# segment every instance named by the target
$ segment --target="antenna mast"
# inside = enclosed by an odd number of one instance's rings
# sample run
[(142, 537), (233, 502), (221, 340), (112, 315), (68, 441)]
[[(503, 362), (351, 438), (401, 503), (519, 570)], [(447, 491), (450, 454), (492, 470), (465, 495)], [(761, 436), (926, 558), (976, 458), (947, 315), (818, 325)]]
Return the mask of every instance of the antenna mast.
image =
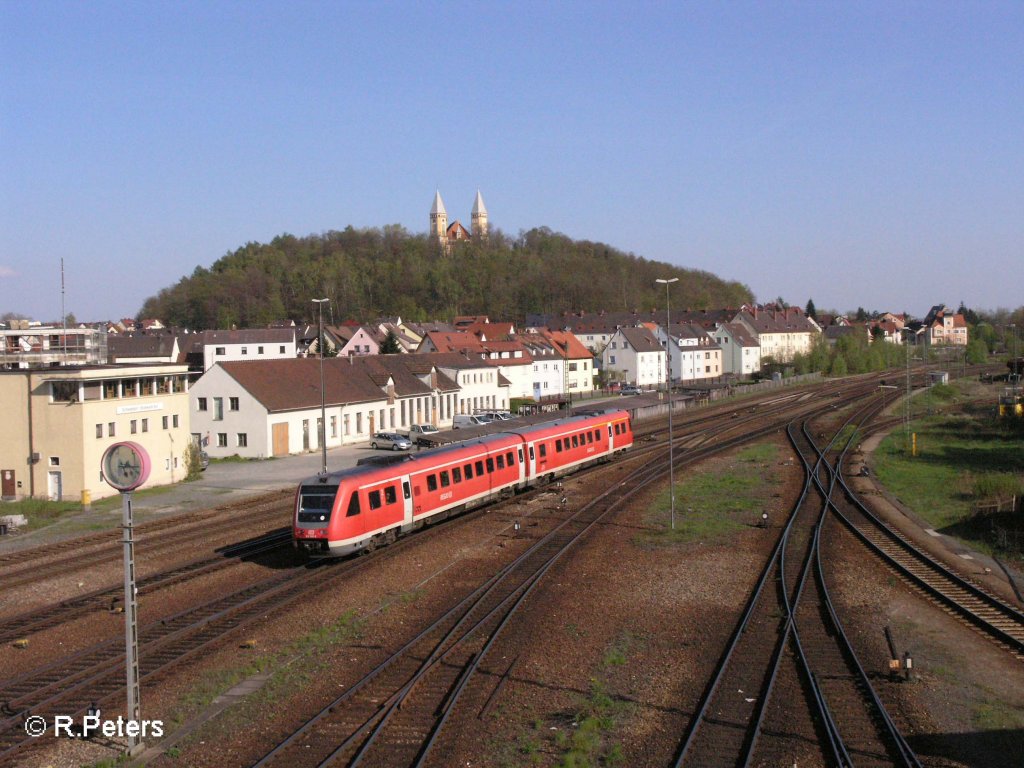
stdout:
[(62, 348), (63, 360), (65, 367), (67, 364), (67, 333), (65, 307), (65, 290), (64, 267), (64, 260), (61, 256), (61, 313), (62, 335)]

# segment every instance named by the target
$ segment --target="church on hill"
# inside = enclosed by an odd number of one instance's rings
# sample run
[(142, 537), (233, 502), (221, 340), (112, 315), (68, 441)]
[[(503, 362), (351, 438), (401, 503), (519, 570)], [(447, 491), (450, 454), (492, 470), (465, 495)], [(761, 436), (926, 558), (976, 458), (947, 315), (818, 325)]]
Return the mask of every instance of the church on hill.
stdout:
[(458, 219), (448, 225), (448, 215), (439, 191), (436, 192), (434, 202), (430, 211), (430, 227), (429, 231), (431, 238), (436, 239), (446, 250), (453, 242), (467, 240), (474, 237), (486, 239), (488, 231), (488, 215), (480, 192), (478, 189), (471, 213), (471, 223), (472, 231), (467, 230)]

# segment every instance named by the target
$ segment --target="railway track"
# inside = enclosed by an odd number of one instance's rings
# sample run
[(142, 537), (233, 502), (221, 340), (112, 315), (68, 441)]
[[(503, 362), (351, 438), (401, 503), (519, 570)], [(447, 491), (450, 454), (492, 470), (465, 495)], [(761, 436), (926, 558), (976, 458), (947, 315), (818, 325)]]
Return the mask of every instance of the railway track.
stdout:
[(958, 574), (916, 546), (907, 538), (887, 525), (869, 509), (847, 483), (843, 471), (844, 464), (839, 460), (834, 469), (842, 494), (834, 502), (835, 514), (839, 521), (896, 574), (932, 602), (990, 638), (1017, 658), (1024, 661), (1024, 613), (970, 580)]
[[(116, 709), (118, 704), (113, 698), (120, 687), (120, 653), (110, 648), (93, 648), (64, 661), (63, 671), (58, 662), (45, 669), (2, 684), (0, 697), (7, 701), (6, 711), (16, 713), (5, 721), (0, 721), (0, 763), (14, 759), (23, 743), (15, 735), (20, 732), (18, 717), (29, 711), (38, 712), (57, 707), (66, 715), (72, 707), (84, 708), (90, 702), (105, 701)], [(186, 658), (253, 619), (244, 614), (247, 606), (254, 606), (252, 617), (259, 617), (292, 601), (305, 592), (301, 590), (288, 591), (285, 583), (272, 578), (230, 597), (235, 603), (211, 603), (160, 623), (160, 627), (144, 628), (140, 636), (143, 680), (152, 680)], [(771, 408), (765, 408), (749, 418), (732, 420), (722, 429), (741, 433), (733, 438), (722, 438), (715, 434), (701, 435), (679, 435), (678, 442), (703, 443), (704, 449), (677, 458), (677, 465), (688, 463), (700, 455), (718, 452), (779, 428), (777, 422), (760, 430), (750, 428), (749, 422), (766, 419)], [(400, 542), (380, 554), (398, 553)], [(644, 460), (644, 446), (635, 452), (637, 460)], [(810, 407), (802, 393), (794, 399), (805, 401), (801, 407)], [(778, 405), (779, 412), (792, 407), (790, 403)], [(94, 671), (88, 675), (80, 672), (86, 665)], [(651, 451), (665, 450), (663, 445), (650, 446)], [(115, 682), (109, 692), (106, 687), (108, 679)], [(370, 562), (369, 558), (349, 563)], [(320, 581), (315, 588), (322, 589), (324, 585)]]
[[(54, 545), (15, 552), (0, 559), (0, 588), (6, 591), (57, 576), (65, 575), (78, 569), (115, 562), (122, 558), (121, 533), (118, 529), (108, 533), (91, 535), (77, 539), (67, 540)], [(174, 549), (192, 542), (200, 542), (236, 530), (251, 530), (280, 520), (282, 506), (294, 493), (284, 491), (247, 503), (245, 516), (231, 515), (222, 520), (203, 518), (202, 514), (191, 514), (143, 524), (136, 528), (136, 553), (150, 556), (155, 553)], [(12, 567), (27, 563), (25, 568)], [(238, 509), (233, 505), (224, 511)]]
[[(215, 554), (203, 557), (165, 571), (137, 580), (138, 595), (150, 595), (168, 587), (233, 566), (247, 558), (251, 558), (281, 549), (291, 543), (291, 528), (282, 528), (246, 542), (222, 548)], [(63, 624), (72, 619), (94, 610), (118, 610), (123, 600), (123, 584), (95, 590), (87, 594), (36, 609), (13, 617), (0, 619), (0, 643), (4, 643)]]
[[(799, 759), (817, 764), (843, 764), (841, 755), (847, 750), (834, 713), (838, 699), (832, 699), (832, 709), (820, 678), (826, 669), (829, 684), (834, 678), (853, 679), (847, 664), (839, 665), (836, 660), (849, 660), (849, 653), (823, 609), (823, 600), (812, 575), (818, 558), (818, 539), (821, 522), (828, 508), (827, 494), (820, 477), (825, 454), (817, 449), (806, 428), (807, 418), (799, 431), (793, 422), (786, 431), (805, 468), (805, 485), (750, 596), (729, 641), (709, 681), (675, 759), (675, 766), (745, 766), (756, 760), (766, 765), (796, 759), (792, 743), (793, 731), (800, 732)], [(899, 736), (881, 733), (867, 749), (860, 740), (858, 756), (881, 753), (889, 766), (899, 751)], [(879, 716), (861, 700), (859, 709), (843, 702), (842, 711), (849, 718), (860, 712), (862, 726)], [(778, 699), (784, 700), (785, 720), (773, 728), (765, 728)], [(822, 666), (821, 654), (807, 653), (824, 649), (819, 640), (832, 638), (831, 666)], [(803, 711), (792, 705), (801, 697), (809, 704)], [(879, 407), (870, 403), (861, 410), (861, 416)], [(785, 743), (785, 753), (778, 754), (779, 742)], [(843, 434), (840, 428), (832, 442)], [(805, 632), (808, 643), (800, 642)]]

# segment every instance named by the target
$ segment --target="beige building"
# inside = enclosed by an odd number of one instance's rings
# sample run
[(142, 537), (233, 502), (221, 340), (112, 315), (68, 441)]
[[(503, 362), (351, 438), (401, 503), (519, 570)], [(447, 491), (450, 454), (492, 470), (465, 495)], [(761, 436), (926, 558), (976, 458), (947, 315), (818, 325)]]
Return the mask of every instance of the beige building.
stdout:
[(100, 476), (101, 457), (110, 444), (131, 440), (147, 450), (152, 466), (145, 487), (171, 484), (185, 478), (184, 454), (190, 440), (187, 365), (150, 364), (130, 366), (92, 366), (0, 371), (0, 405), (4, 414), (4, 435), (0, 445), (0, 478), (4, 500), (30, 497), (69, 501), (81, 500), (86, 492), (93, 500), (117, 493)]

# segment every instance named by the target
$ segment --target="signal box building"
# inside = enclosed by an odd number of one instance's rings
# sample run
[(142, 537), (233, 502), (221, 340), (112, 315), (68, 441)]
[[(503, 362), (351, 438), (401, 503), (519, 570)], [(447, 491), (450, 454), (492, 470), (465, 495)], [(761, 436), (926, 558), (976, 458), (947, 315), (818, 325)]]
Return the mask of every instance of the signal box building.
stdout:
[(78, 366), (0, 372), (0, 405), (3, 409), (5, 433), (0, 445), (0, 480), (5, 501), (31, 497), (68, 501), (103, 498), (117, 493), (100, 476), (101, 459), (106, 449), (116, 442), (131, 441), (140, 444), (150, 456), (151, 471), (145, 487), (175, 483), (185, 477), (185, 454), (189, 441), (188, 378), (186, 365)]

